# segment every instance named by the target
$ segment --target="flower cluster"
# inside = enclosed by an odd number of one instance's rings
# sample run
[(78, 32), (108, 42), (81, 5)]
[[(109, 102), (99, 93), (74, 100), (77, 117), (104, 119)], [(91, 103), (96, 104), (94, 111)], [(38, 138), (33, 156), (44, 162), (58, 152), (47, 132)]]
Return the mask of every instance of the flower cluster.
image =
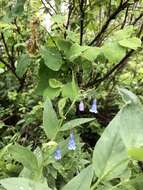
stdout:
[[(76, 145), (73, 132), (70, 132), (69, 140), (68, 145), (68, 149), (70, 150), (74, 150), (76, 149)], [(55, 151), (54, 156), (55, 160), (61, 160), (62, 156), (61, 150), (60, 147), (57, 147)], [(90, 107), (89, 112), (94, 113), (98, 113), (97, 108), (97, 102), (95, 98), (92, 103), (91, 108)], [(85, 110), (84, 102), (82, 101), (80, 101), (79, 106), (79, 111), (82, 112)]]
[[(97, 108), (97, 102), (95, 98), (92, 103), (91, 108), (90, 107), (89, 112), (94, 113), (98, 113)], [(85, 108), (83, 101), (80, 101), (79, 106), (79, 111), (82, 112), (86, 109)]]
[[(75, 150), (76, 149), (76, 145), (73, 132), (71, 132), (70, 135), (68, 145), (68, 149), (71, 150)], [(62, 157), (61, 149), (58, 147), (57, 148), (55, 151), (54, 156), (55, 160), (60, 160)]]

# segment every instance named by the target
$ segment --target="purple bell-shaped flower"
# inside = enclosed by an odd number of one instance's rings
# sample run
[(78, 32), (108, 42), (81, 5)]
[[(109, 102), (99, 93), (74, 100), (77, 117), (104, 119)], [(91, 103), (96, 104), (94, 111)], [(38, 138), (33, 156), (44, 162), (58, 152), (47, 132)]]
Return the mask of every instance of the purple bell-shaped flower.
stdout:
[(82, 112), (85, 110), (83, 101), (80, 101), (79, 106), (79, 111)]
[(60, 160), (62, 158), (61, 154), (61, 150), (58, 146), (57, 149), (55, 151), (54, 156), (55, 160)]
[(97, 108), (97, 103), (96, 99), (94, 99), (90, 110), (88, 110), (92, 113), (98, 113)]
[(75, 150), (76, 148), (76, 146), (73, 133), (71, 131), (69, 139), (68, 148), (70, 150)]

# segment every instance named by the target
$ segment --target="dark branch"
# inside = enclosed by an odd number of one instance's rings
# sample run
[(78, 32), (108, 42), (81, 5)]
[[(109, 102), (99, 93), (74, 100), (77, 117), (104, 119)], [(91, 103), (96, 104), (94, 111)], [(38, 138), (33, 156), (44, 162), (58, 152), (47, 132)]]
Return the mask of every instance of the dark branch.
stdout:
[(123, 29), (126, 24), (127, 18), (128, 17), (129, 5), (128, 5), (126, 9), (126, 11), (123, 23), (122, 24), (121, 29)]
[(82, 45), (83, 41), (84, 27), (84, 16), (85, 16), (84, 12), (84, 8), (85, 0), (79, 0), (80, 4), (79, 2), (80, 14), (80, 45)]
[(96, 41), (96, 45), (100, 45), (98, 44), (99, 42), (99, 40), (108, 27), (111, 21), (116, 18), (118, 14), (128, 6), (128, 1), (126, 1), (122, 4), (121, 2), (120, 5), (118, 7), (110, 16), (102, 27), (100, 31), (99, 32), (95, 37), (89, 44), (90, 46), (94, 44)]

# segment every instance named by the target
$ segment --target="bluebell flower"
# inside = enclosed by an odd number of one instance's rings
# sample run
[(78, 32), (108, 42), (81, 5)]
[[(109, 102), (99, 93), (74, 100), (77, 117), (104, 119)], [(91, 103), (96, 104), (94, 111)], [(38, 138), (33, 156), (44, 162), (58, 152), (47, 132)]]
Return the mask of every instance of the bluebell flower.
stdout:
[(79, 111), (81, 111), (81, 112), (85, 110), (83, 101), (80, 101), (79, 106)]
[(88, 110), (92, 113), (98, 113), (97, 108), (97, 103), (96, 99), (94, 99), (90, 110)]
[(76, 148), (76, 146), (73, 133), (70, 133), (69, 141), (68, 145), (68, 149), (71, 150), (75, 150)]
[(60, 160), (62, 158), (61, 154), (61, 150), (58, 146), (56, 150), (55, 149), (54, 157), (56, 160)]

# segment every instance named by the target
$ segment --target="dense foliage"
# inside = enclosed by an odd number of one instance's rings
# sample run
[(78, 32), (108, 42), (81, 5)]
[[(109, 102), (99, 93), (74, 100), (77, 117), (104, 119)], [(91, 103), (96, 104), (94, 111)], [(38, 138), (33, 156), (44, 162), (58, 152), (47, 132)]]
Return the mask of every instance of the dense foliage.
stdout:
[[(0, 185), (0, 189), (13, 190), (46, 190), (51, 189), (74, 190), (124, 190), (129, 189), (142, 190), (143, 182), (142, 178), (143, 164), (143, 126), (142, 90), (143, 80), (143, 52), (142, 48), (143, 34), (143, 0), (137, 0), (14, 0), (0, 0), (0, 7)], [(120, 94), (124, 101), (124, 106)]]

